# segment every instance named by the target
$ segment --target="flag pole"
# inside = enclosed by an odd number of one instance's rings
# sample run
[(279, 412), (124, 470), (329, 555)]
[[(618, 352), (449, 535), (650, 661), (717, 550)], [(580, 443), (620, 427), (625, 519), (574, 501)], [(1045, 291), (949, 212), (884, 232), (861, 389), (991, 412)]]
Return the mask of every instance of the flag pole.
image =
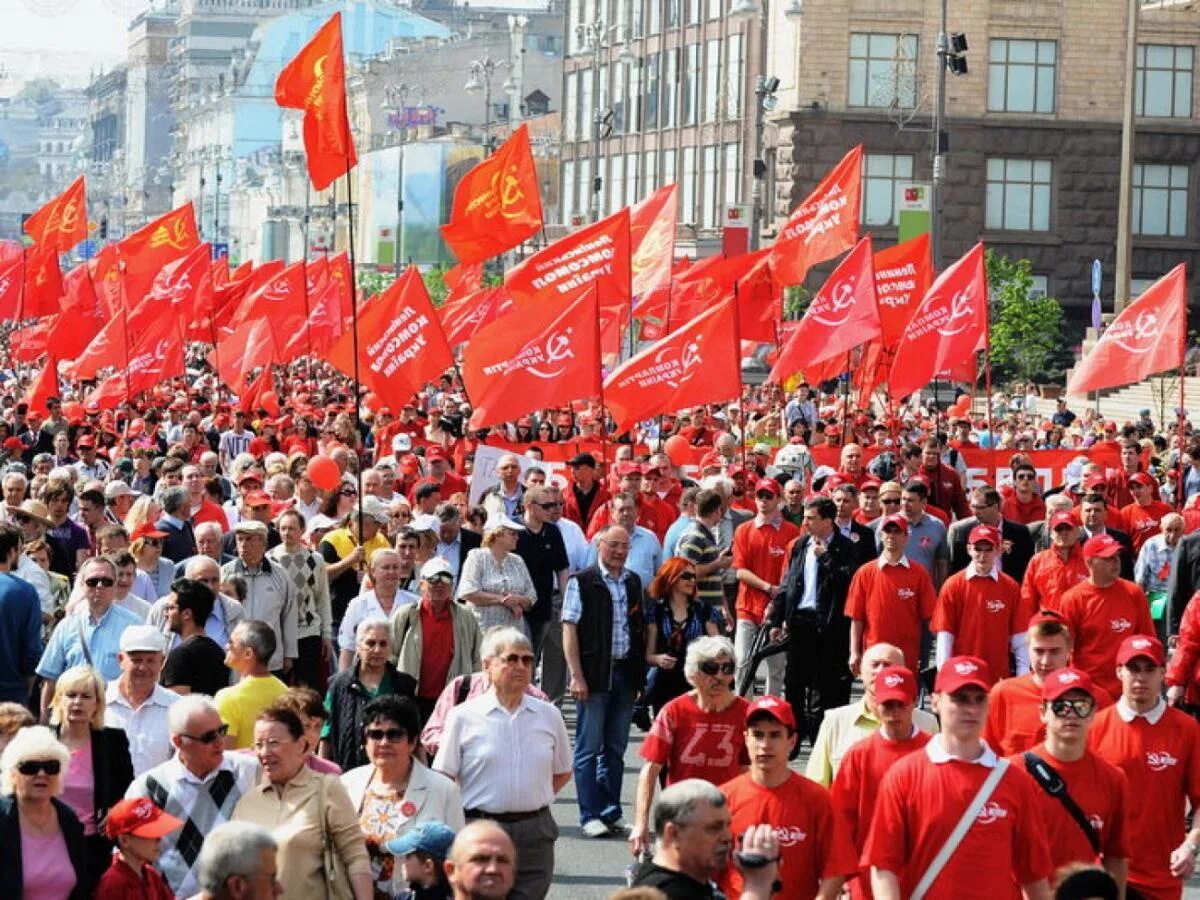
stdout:
[[(608, 413), (604, 396), (604, 380), (603, 375), (600, 379), (600, 387), (599, 398), (601, 418), (601, 441), (602, 463), (605, 480), (609, 476), (608, 467)], [(595, 321), (596, 345), (599, 346), (602, 338), (598, 304), (597, 302)]]
[(123, 368), (126, 388), (126, 403), (130, 408), (130, 420), (132, 417), (132, 399), (131, 384), (129, 375), (130, 355), (130, 342), (128, 328), (128, 302), (125, 287), (125, 273), (126, 265), (124, 260), (118, 260), (118, 266), (121, 301), (121, 311), (123, 327), (124, 349), (125, 364)]
[[(360, 433), (361, 421), (361, 393), (359, 347), (358, 293), (356, 277), (356, 267), (353, 195), (351, 174), (352, 162), (349, 151), (347, 151), (345, 176), (347, 197), (348, 245), (348, 258), (350, 270), (350, 280), (352, 323), (354, 408), (356, 439)], [(356, 466), (355, 478), (358, 501), (357, 509), (358, 539), (361, 546), (363, 531), (363, 507), (362, 464)], [(336, 199), (336, 188), (333, 195)], [(362, 565), (365, 566), (365, 555)], [(334, 208), (336, 214), (336, 202)]]
[(849, 417), (850, 395), (850, 389), (852, 366), (852, 351), (848, 351), (846, 355), (846, 367), (843, 393), (842, 440), (842, 446), (846, 445), (849, 435), (848, 427)]
[(744, 380), (741, 374), (741, 349), (739, 281), (735, 280), (733, 284), (735, 353), (739, 372), (739, 393), (738, 397), (740, 441), (741, 447), (741, 465), (745, 470), (747, 462), (745, 416), (745, 399)]

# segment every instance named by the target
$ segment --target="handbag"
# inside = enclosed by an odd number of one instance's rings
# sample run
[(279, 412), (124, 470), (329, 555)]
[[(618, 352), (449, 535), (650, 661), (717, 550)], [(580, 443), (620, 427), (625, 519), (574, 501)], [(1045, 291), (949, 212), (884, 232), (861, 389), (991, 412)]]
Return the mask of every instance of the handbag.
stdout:
[(326, 816), (328, 808), (326, 801), (326, 779), (324, 775), (315, 774), (319, 787), (318, 792), (319, 816), (323, 859), (323, 867), (329, 900), (356, 900), (351, 886), (348, 872), (336, 847), (331, 840), (326, 827)]

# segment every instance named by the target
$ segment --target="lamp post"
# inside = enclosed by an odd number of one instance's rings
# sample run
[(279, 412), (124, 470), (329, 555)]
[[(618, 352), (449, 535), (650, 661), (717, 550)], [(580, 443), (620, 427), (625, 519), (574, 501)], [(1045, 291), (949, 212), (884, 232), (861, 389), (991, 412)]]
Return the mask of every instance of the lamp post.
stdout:
[(404, 168), (404, 146), (407, 134), (406, 107), (406, 100), (410, 87), (402, 82), (385, 87), (385, 99), (383, 107), (386, 112), (396, 117), (393, 134), (397, 153), (397, 189), (396, 228), (394, 244), (394, 258), (395, 272), (399, 273), (403, 258), (403, 227), (404, 213), (403, 190)]
[[(593, 22), (577, 24), (576, 36), (592, 55), (592, 93), (594, 105), (592, 126), (591, 157), (592, 189), (589, 214), (591, 223), (598, 221), (600, 214), (600, 201), (603, 185), (603, 179), (599, 172), (600, 158), (600, 145), (603, 129), (611, 123), (612, 111), (601, 105), (599, 70), (604, 50), (614, 47), (612, 39), (621, 26), (608, 24), (603, 17), (598, 16)], [(637, 58), (623, 40), (617, 61), (627, 65)]]
[(469, 77), (464, 87), (467, 92), (474, 94), (483, 93), (485, 108), (484, 139), (485, 155), (490, 155), (492, 148), (492, 141), (490, 133), (491, 117), (491, 85), (493, 76), (498, 68), (507, 68), (511, 65), (506, 61), (493, 60), (486, 52), (482, 60), (472, 60), (469, 64)]
[(750, 249), (756, 251), (759, 247), (762, 224), (764, 185), (766, 170), (763, 148), (764, 120), (766, 113), (775, 109), (778, 103), (776, 92), (779, 86), (779, 78), (772, 76), (759, 75), (756, 82), (755, 95), (756, 99), (755, 112), (755, 142), (754, 147)]

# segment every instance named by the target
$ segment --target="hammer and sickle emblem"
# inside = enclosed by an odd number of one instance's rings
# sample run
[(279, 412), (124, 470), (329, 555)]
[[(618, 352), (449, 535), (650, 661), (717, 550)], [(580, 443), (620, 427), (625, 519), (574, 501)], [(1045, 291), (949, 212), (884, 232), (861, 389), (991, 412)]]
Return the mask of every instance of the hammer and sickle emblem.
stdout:
[(964, 290), (955, 294), (951, 302), (950, 314), (946, 323), (948, 325), (958, 319), (971, 315), (973, 311), (969, 290)]
[(500, 204), (500, 211), (502, 216), (509, 219), (516, 218), (524, 213), (526, 196), (515, 173), (516, 166), (512, 165), (504, 172), (496, 176), (500, 183), (498, 193)]
[(836, 312), (840, 312), (851, 306), (853, 302), (854, 287), (854, 283), (853, 279), (848, 279), (837, 284), (831, 291), (831, 311)]
[(699, 345), (699, 340), (697, 339), (685, 345), (681, 357), (682, 370), (685, 374), (702, 362)]
[(69, 234), (75, 230), (78, 222), (79, 211), (77, 202), (73, 199), (66, 202), (59, 211), (58, 222), (52, 227), (56, 227), (58, 231)]
[(546, 362), (555, 362), (574, 357), (574, 354), (570, 347), (570, 341), (568, 336), (563, 334), (554, 334), (547, 340), (546, 349)]
[(1147, 340), (1156, 337), (1158, 333), (1158, 320), (1156, 314), (1152, 312), (1143, 312), (1138, 315), (1134, 325), (1134, 336), (1138, 341)]

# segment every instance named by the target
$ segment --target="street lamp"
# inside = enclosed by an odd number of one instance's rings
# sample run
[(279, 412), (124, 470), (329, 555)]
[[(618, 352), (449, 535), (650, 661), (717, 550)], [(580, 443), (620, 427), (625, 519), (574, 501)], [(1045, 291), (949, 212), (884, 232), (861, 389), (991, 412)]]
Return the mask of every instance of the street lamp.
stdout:
[(396, 116), (395, 131), (397, 150), (397, 190), (396, 227), (394, 245), (394, 259), (395, 271), (399, 274), (403, 256), (403, 232), (404, 214), (403, 191), (404, 163), (404, 145), (407, 134), (406, 107), (405, 103), (410, 87), (403, 82), (384, 87), (385, 100), (382, 106), (385, 112)]
[(469, 77), (463, 89), (472, 94), (483, 92), (485, 107), (484, 140), (485, 154), (490, 155), (492, 148), (492, 142), (490, 134), (491, 116), (491, 99), (492, 79), (497, 69), (510, 67), (510, 62), (493, 60), (488, 53), (482, 59), (469, 61)]
[(779, 77), (759, 75), (756, 82), (755, 93), (755, 155), (753, 163), (752, 206), (750, 239), (751, 249), (757, 249), (760, 238), (766, 165), (763, 155), (764, 114), (775, 109), (779, 103), (776, 95), (780, 82)]
[[(611, 128), (612, 110), (601, 106), (599, 74), (603, 51), (614, 46), (612, 39), (621, 26), (607, 24), (603, 17), (598, 17), (590, 23), (581, 23), (576, 26), (576, 36), (592, 55), (592, 75), (594, 107), (592, 121), (592, 146), (591, 155), (592, 193), (589, 213), (591, 222), (598, 222), (600, 214), (600, 199), (604, 180), (599, 172), (600, 162), (600, 140), (606, 135), (601, 132), (607, 127)], [(617, 57), (619, 63), (628, 64), (636, 60), (637, 56), (628, 45), (627, 41), (622, 41), (622, 48)]]

